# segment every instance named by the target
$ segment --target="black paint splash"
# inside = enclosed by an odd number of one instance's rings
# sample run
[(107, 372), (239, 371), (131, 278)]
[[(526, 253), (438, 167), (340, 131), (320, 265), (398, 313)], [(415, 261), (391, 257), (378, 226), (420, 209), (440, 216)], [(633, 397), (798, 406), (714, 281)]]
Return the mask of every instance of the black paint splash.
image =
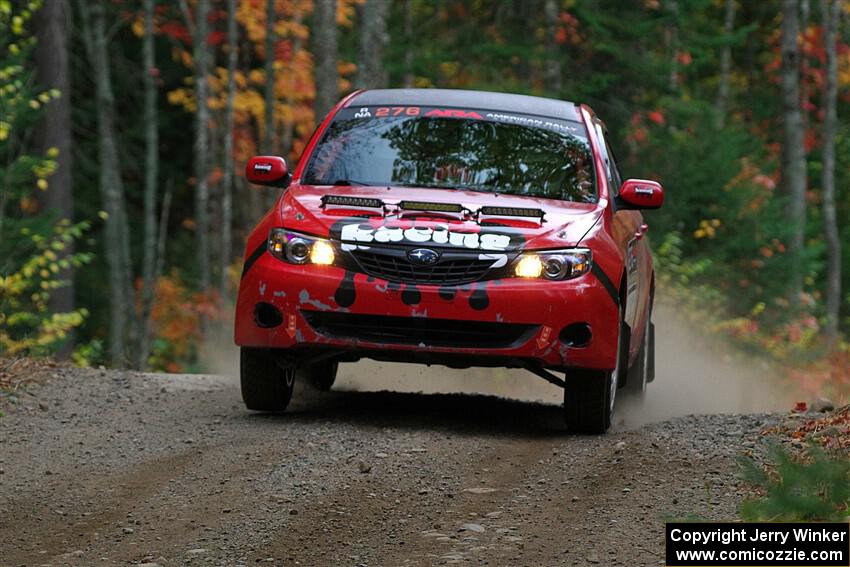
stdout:
[(448, 286), (441, 286), (439, 289), (439, 294), (440, 298), (446, 301), (452, 301), (455, 297), (457, 293), (457, 288)]
[(334, 295), (334, 298), (337, 304), (341, 307), (349, 307), (356, 301), (356, 292), (354, 282), (355, 273), (347, 270), (339, 286)]
[(421, 294), (415, 286), (411, 285), (407, 285), (402, 292), (401, 295), (402, 302), (406, 305), (418, 305), (421, 301)]
[(476, 310), (485, 310), (489, 305), (489, 297), (486, 288), (486, 283), (481, 282), (475, 285), (472, 292), (469, 297), (469, 303), (472, 308)]

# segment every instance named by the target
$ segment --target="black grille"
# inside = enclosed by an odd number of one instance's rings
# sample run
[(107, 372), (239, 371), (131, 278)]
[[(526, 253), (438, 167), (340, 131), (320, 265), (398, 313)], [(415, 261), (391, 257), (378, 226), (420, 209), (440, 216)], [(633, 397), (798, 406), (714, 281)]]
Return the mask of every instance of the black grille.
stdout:
[(503, 323), (417, 317), (402, 317), (309, 311), (302, 311), (302, 315), (317, 333), (334, 338), (355, 338), (366, 341), (380, 343), (477, 348), (505, 348), (522, 345), (539, 329), (538, 325)]
[(495, 261), (491, 259), (481, 260), (477, 255), (466, 255), (459, 257), (444, 257), (430, 265), (412, 264), (406, 256), (406, 251), (384, 251), (372, 249), (368, 251), (356, 250), (353, 255), (363, 272), (371, 276), (380, 278), (391, 282), (436, 285), (456, 285), (474, 282), (483, 278)]

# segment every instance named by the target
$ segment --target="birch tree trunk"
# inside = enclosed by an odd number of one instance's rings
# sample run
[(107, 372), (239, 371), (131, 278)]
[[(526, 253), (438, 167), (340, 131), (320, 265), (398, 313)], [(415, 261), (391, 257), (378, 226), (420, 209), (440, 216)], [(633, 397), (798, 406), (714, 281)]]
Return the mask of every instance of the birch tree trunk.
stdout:
[(227, 63), (227, 95), (225, 107), (225, 122), (223, 147), (224, 159), (224, 167), (222, 205), (222, 241), (220, 261), (221, 274), (219, 287), (222, 297), (227, 297), (228, 289), (228, 269), (232, 260), (232, 241), (233, 207), (232, 203), (234, 172), (233, 152), (234, 102), (236, 86), (235, 77), (238, 55), (238, 42), (236, 16), (236, 0), (227, 0), (227, 44), (228, 48)]
[(311, 35), (315, 60), (315, 72), (316, 94), (314, 105), (315, 120), (318, 124), (336, 103), (339, 95), (339, 78), (337, 66), (338, 50), (338, 33), (336, 21), (337, 0), (315, 0), (314, 5), (313, 25)]
[(275, 0), (266, 0), (266, 17), (265, 60), (264, 64), (265, 74), (264, 99), (264, 123), (262, 150), (266, 155), (275, 155), (274, 143), (275, 133), (275, 89), (276, 85), (275, 60), (275, 54), (276, 36), (274, 27), (276, 22)]
[(79, 3), (82, 16), (83, 32), (96, 87), (99, 176), (99, 185), (104, 209), (107, 214), (105, 221), (105, 249), (109, 272), (110, 306), (109, 349), (112, 366), (123, 366), (128, 358), (128, 336), (130, 345), (135, 344), (134, 297), (132, 286), (128, 228), (123, 184), (119, 163), (115, 126), (115, 112), (104, 20), (103, 6), (101, 1)]
[(391, 4), (388, 0), (367, 0), (362, 9), (362, 15), (357, 73), (355, 84), (358, 88), (381, 88), (386, 86), (388, 79), (384, 66), (384, 51), (389, 39), (387, 31), (387, 20)]
[(827, 66), (823, 105), (825, 114), (823, 126), (823, 206), (824, 228), (827, 247), (826, 332), (831, 348), (835, 347), (838, 337), (838, 325), (841, 302), (841, 285), (842, 265), (841, 247), (836, 216), (835, 193), (835, 183), (837, 112), (837, 31), (841, 5), (841, 0), (823, 0), (821, 5)]
[[(58, 148), (57, 169), (50, 178), (48, 187), (41, 200), (42, 208), (55, 211), (60, 219), (74, 220), (74, 204), (72, 180), (71, 89), (69, 67), (69, 35), (71, 16), (71, 5), (61, 0), (47, 0), (35, 16), (37, 39), (35, 54), (37, 84), (43, 89), (58, 89), (62, 96), (46, 105), (44, 118), (37, 131), (37, 143), (40, 153), (44, 154), (51, 148)], [(74, 274), (72, 269), (60, 271), (59, 278), (67, 282), (66, 286), (52, 291), (49, 306), (51, 313), (66, 313), (74, 310)], [(57, 353), (58, 358), (63, 359), (69, 356), (73, 348), (73, 336), (71, 334)], [(59, 259), (65, 259), (74, 252), (72, 241), (61, 251), (56, 252)]]
[[(285, 122), (281, 142), (281, 156), (288, 160), (290, 159), (293, 147), (295, 127), (292, 110), (295, 102), (293, 94), (294, 88), (286, 88), (285, 100), (287, 105), (290, 110), (289, 115)], [(296, 60), (303, 48), (302, 38), (296, 35), (292, 41), (292, 61)], [(303, 20), (303, 15), (296, 5), (294, 8), (293, 21), (299, 28)], [(287, 164), (292, 168), (293, 163)], [(294, 82), (290, 84), (294, 86)]]
[(781, 85), (783, 116), (783, 148), (782, 181), (790, 202), (788, 217), (792, 232), (788, 248), (790, 257), (794, 262), (794, 266), (789, 276), (789, 297), (795, 306), (799, 303), (804, 272), (803, 259), (806, 218), (806, 161), (804, 143), (804, 127), (802, 117), (799, 81), (800, 49), (798, 44), (799, 26), (798, 12), (799, 8), (799, 0), (783, 0), (783, 13), (781, 47), (782, 60), (781, 71)]
[(159, 146), (157, 100), (157, 80), (158, 74), (155, 61), (153, 20), (154, 16), (155, 0), (144, 0), (143, 78), (144, 92), (145, 153), (143, 260), (143, 275), (141, 321), (141, 328), (136, 367), (145, 371), (150, 350), (151, 332), (151, 313), (154, 295), (157, 234), (157, 194), (159, 161), (158, 150)]
[[(196, 106), (196, 116), (194, 150), (194, 165), (196, 182), (195, 201), (196, 249), (199, 277), (199, 287), (202, 292), (208, 291), (211, 283), (209, 233), (209, 188), (208, 184), (209, 118), (207, 70), (209, 0), (198, 0), (194, 19), (191, 14), (186, 0), (180, 0), (181, 9), (193, 40), (193, 53)], [(204, 320), (201, 327), (205, 327)]]
[(544, 71), (544, 81), (546, 89), (551, 93), (556, 95), (559, 94), (562, 88), (562, 79), (560, 53), (559, 46), (556, 40), (556, 36), (559, 14), (558, 2), (555, 0), (545, 0), (544, 10), (546, 23), (546, 57)]
[(736, 9), (736, 0), (725, 0), (724, 29), (724, 33), (726, 41), (721, 51), (720, 68), (720, 74), (718, 90), (715, 106), (717, 111), (717, 127), (722, 129), (725, 125), (729, 94), (729, 87), (731, 68), (731, 46), (729, 42), (734, 29), (734, 25)]

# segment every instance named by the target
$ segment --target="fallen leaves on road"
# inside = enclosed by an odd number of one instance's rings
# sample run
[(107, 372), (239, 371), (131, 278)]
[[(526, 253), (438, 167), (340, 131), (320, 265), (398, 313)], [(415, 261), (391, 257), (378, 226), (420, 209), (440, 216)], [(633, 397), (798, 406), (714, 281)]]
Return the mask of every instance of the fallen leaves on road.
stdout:
[(846, 405), (832, 412), (820, 415), (803, 421), (797, 420), (773, 427), (764, 431), (763, 435), (777, 435), (798, 443), (814, 442), (827, 449), (833, 449), (850, 451), (850, 405)]

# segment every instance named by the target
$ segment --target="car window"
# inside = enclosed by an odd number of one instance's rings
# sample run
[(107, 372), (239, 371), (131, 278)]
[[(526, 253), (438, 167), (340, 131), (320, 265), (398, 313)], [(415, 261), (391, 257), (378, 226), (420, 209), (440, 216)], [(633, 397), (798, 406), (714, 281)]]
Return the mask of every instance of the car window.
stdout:
[(596, 121), (594, 125), (596, 130), (597, 136), (600, 142), (601, 152), (606, 171), (606, 175), (612, 195), (616, 196), (622, 183), (622, 179), (616, 164), (615, 156), (607, 140), (603, 126), (600, 122)]
[(318, 185), (351, 184), (424, 187), (442, 189), (456, 189), (530, 196), (582, 202), (595, 202), (597, 198), (592, 153), (584, 126), (577, 122), (512, 114), (501, 114), (475, 109), (437, 109), (399, 106), (395, 107), (370, 107), (342, 109), (335, 117), (311, 155), (303, 177), (303, 183)]

